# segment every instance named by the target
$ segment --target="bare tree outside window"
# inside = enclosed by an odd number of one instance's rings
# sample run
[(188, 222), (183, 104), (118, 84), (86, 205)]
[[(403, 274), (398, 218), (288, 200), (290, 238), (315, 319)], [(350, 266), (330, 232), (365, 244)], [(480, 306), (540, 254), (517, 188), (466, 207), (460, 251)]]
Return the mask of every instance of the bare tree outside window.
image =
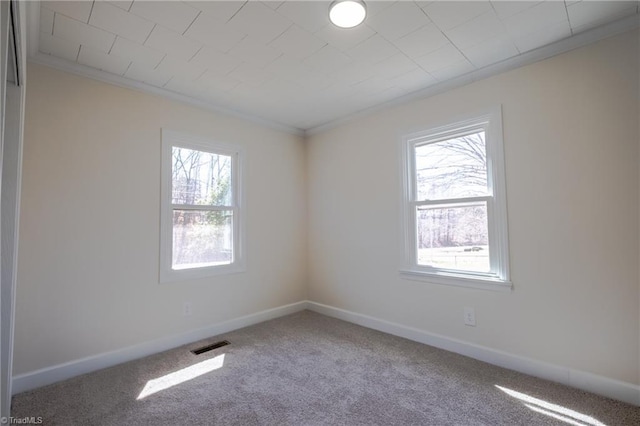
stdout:
[(485, 272), (490, 271), (488, 232), (487, 207), (486, 201), (474, 198), (483, 197), (489, 194), (487, 175), (487, 160), (485, 140), (485, 132), (481, 130), (468, 134), (435, 142), (415, 146), (416, 176), (416, 201), (441, 201), (441, 203), (416, 206), (416, 214), (418, 257), (418, 264), (445, 269)]
[(226, 264), (233, 262), (233, 227), (232, 160), (230, 156), (173, 146), (172, 151), (172, 185), (173, 223), (172, 268), (179, 269)]

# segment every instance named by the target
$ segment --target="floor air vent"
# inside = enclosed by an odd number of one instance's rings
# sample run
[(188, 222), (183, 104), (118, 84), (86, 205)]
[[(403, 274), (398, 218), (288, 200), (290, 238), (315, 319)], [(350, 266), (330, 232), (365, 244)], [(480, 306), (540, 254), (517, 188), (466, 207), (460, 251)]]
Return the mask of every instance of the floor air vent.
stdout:
[(223, 341), (218, 342), (196, 349), (192, 350), (191, 352), (196, 355), (199, 355), (203, 353), (211, 351), (216, 349), (230, 344), (230, 342), (225, 340)]

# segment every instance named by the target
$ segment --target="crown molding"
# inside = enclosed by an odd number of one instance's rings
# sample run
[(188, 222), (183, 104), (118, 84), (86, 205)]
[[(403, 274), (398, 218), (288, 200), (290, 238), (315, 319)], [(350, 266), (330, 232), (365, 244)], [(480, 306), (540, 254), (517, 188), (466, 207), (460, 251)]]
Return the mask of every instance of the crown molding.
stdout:
[(217, 113), (237, 118), (273, 129), (298, 136), (305, 136), (304, 130), (259, 117), (254, 115), (248, 114), (201, 100), (172, 91), (129, 79), (124, 77), (58, 58), (47, 54), (37, 53), (36, 55), (29, 57), (29, 62), (46, 66), (73, 74), (121, 87), (135, 90), (148, 94), (157, 95), (175, 101), (184, 103)]

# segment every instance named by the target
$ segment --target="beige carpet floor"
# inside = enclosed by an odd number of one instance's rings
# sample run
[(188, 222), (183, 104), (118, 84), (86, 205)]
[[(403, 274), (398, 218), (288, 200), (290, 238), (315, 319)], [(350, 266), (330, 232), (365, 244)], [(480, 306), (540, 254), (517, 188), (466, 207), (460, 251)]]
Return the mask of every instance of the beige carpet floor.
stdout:
[[(41, 416), (45, 425), (468, 425), (640, 425), (640, 408), (494, 366), (462, 356), (307, 311), (303, 311), (172, 350), (17, 395), (13, 398), (12, 415), (17, 418)], [(231, 344), (200, 355), (193, 355), (189, 350), (223, 339), (229, 340)]]

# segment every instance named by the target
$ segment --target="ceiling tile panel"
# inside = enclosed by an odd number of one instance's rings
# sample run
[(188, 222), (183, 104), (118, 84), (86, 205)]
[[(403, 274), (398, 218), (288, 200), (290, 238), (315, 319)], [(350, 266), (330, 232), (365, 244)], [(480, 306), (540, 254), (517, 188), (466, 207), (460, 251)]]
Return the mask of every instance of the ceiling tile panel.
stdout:
[(326, 74), (315, 71), (312, 71), (292, 80), (294, 83), (299, 85), (305, 88), (312, 88), (317, 90), (321, 90), (328, 86), (332, 84), (333, 80), (326, 75)]
[(465, 23), (445, 32), (446, 36), (450, 39), (453, 44), (462, 49), (478, 44), (486, 40), (500, 36), (506, 37), (507, 34), (502, 23), (498, 18), (493, 10), (491, 10)]
[(331, 121), (326, 119), (326, 117), (336, 116), (339, 117), (347, 117), (351, 111), (357, 111), (361, 110), (367, 106), (363, 105), (362, 96), (350, 95), (352, 96), (341, 98), (338, 103), (337, 101), (330, 111), (325, 110), (326, 115), (320, 115), (324, 121)]
[(287, 30), (293, 23), (288, 19), (274, 11), (260, 2), (252, 1), (254, 2), (247, 2), (229, 22), (232, 25), (238, 30), (260, 39), (267, 43), (273, 40)]
[(266, 71), (274, 74), (281, 78), (290, 79), (298, 78), (316, 68), (305, 65), (302, 61), (296, 58), (283, 54), (264, 68)]
[(97, 28), (60, 14), (56, 13), (54, 21), (54, 26), (53, 35), (57, 37), (77, 42), (81, 44), (107, 53), (115, 40), (115, 35), (106, 31)]
[(338, 30), (333, 24), (329, 24), (315, 34), (315, 35), (321, 38), (334, 47), (344, 52), (354, 47), (375, 35), (375, 31), (365, 25), (361, 25), (350, 29)]
[(165, 55), (164, 53), (120, 37), (117, 38), (109, 54), (124, 58), (152, 69), (158, 65)]
[(377, 34), (368, 39), (346, 52), (347, 55), (356, 60), (358, 60), (373, 63), (378, 62), (391, 56), (399, 52), (397, 48), (381, 36)]
[(312, 55), (328, 43), (303, 29), (302, 29), (296, 25), (292, 25), (281, 35), (270, 43), (269, 46), (279, 50), (290, 56), (300, 59), (304, 59)]
[[(396, 3), (396, 1), (374, 0), (375, 1), (371, 1), (365, 2), (367, 10), (367, 16), (370, 17), (376, 16), (381, 13), (385, 12), (385, 11)], [(403, 0), (401, 1), (407, 1)]]
[(262, 1), (262, 3), (274, 10), (278, 9), (281, 5), (285, 3), (285, 1)]
[(330, 45), (325, 45), (323, 48), (304, 60), (304, 63), (320, 72), (329, 73), (346, 66), (351, 62), (351, 58), (336, 48)]
[(105, 2), (108, 3), (118, 7), (126, 11), (129, 11), (133, 3), (133, 0), (123, 1), (125, 0), (117, 0), (115, 1), (109, 1)]
[(185, 33), (184, 36), (192, 39), (223, 52), (227, 52), (236, 44), (246, 36), (246, 33), (237, 30), (232, 27), (219, 22), (212, 19), (207, 15), (203, 13), (198, 16), (194, 22)]
[(458, 26), (492, 10), (490, 2), (474, 1), (455, 1), (451, 2), (437, 1), (428, 5), (423, 9), (431, 20), (442, 30), (448, 30)]
[(267, 96), (278, 97), (279, 103), (284, 100), (294, 103), (306, 102), (305, 98), (301, 98), (300, 93), (307, 93), (312, 92), (316, 89), (312, 88), (299, 86), (292, 81), (294, 79), (286, 79), (276, 75), (275, 77), (263, 83), (261, 88)]
[(119, 75), (123, 75), (127, 69), (131, 61), (127, 59), (114, 56), (95, 49), (82, 45), (78, 57), (78, 63), (102, 70)]
[(245, 83), (240, 83), (229, 92), (234, 95), (234, 99), (230, 101), (232, 105), (243, 105), (244, 102), (251, 101), (257, 102), (259, 95), (260, 91), (255, 89), (256, 88)]
[(260, 86), (268, 80), (272, 79), (275, 76), (269, 72), (246, 63), (243, 63), (231, 72), (230, 72), (228, 76), (233, 79), (237, 80), (243, 83), (256, 87)]
[(434, 1), (415, 1), (413, 2), (417, 4), (416, 5), (423, 9), (430, 5), (432, 3), (434, 3)]
[(468, 73), (475, 69), (471, 63), (468, 60), (464, 59), (443, 68), (432, 71), (430, 73), (433, 77), (440, 81), (444, 81), (455, 78)]
[[(248, 110), (245, 110), (243, 106), (243, 102), (246, 102), (245, 99), (238, 100), (234, 91), (237, 86), (230, 90), (221, 90), (214, 87), (209, 88), (208, 86), (204, 85), (204, 90), (200, 90), (201, 97), (205, 102), (212, 103), (217, 107), (223, 107), (227, 110), (236, 111), (242, 114), (251, 114)], [(252, 116), (266, 118), (262, 115), (258, 115), (259, 111), (254, 111)], [(239, 102), (240, 106), (237, 106)]]
[(162, 87), (173, 77), (172, 73), (148, 67), (135, 62), (133, 62), (127, 70), (124, 75), (126, 77), (137, 81), (142, 82), (158, 87)]
[(434, 25), (427, 25), (393, 42), (402, 52), (412, 57), (421, 57), (450, 43), (443, 33)]
[(376, 101), (370, 104), (369, 107), (374, 107), (382, 102), (388, 102), (401, 96), (407, 93), (407, 91), (401, 88), (393, 86), (381, 93), (377, 97), (382, 101)]
[(80, 47), (80, 43), (73, 41), (58, 38), (51, 35), (50, 34), (40, 33), (39, 37), (40, 49), (41, 52), (74, 62), (76, 61)]
[(501, 19), (505, 19), (516, 14), (534, 6), (542, 2), (540, 1), (509, 1), (493, 0), (491, 3), (499, 18)]
[(184, 33), (201, 11), (183, 2), (177, 1), (135, 1), (131, 7), (130, 12), (148, 20), (152, 21), (181, 34)]
[(416, 59), (416, 62), (426, 71), (430, 73), (439, 69), (446, 68), (462, 61), (466, 60), (464, 56), (455, 46), (448, 44), (437, 50), (426, 55)]
[(162, 72), (169, 73), (184, 80), (197, 80), (206, 70), (205, 68), (170, 56), (165, 56), (156, 69)]
[(128, 39), (139, 43), (143, 43), (147, 39), (155, 24), (108, 3), (102, 2), (96, 2), (92, 11), (89, 23), (91, 25), (108, 31)]
[(333, 83), (325, 88), (321, 91), (310, 91), (308, 96), (310, 105), (314, 106), (316, 110), (319, 114), (322, 110), (318, 108), (318, 105), (336, 104), (343, 99), (350, 97), (356, 92), (352, 84), (349, 84), (343, 80), (335, 80), (335, 78)]
[(239, 66), (242, 62), (241, 60), (232, 56), (206, 46), (199, 50), (196, 54), (190, 61), (191, 63), (223, 75), (228, 73)]
[(202, 46), (202, 44), (163, 27), (157, 24), (144, 44), (149, 47), (159, 51), (164, 52), (173, 57), (187, 61), (191, 59), (198, 51)]
[(330, 2), (326, 1), (313, 1), (309, 2), (299, 1), (288, 1), (281, 4), (277, 9), (277, 13), (281, 14), (302, 28), (310, 32), (314, 33), (326, 26)]
[(393, 83), (388, 79), (381, 77), (375, 76), (368, 79), (358, 83), (354, 85), (354, 89), (358, 92), (362, 93), (365, 97), (375, 93), (382, 92), (391, 87), (393, 87)]
[(390, 87), (378, 92), (365, 93), (362, 97), (354, 98), (354, 104), (359, 110), (374, 107), (375, 105), (389, 101), (405, 93), (401, 88), (394, 87)]
[(45, 1), (40, 4), (55, 12), (84, 23), (88, 22), (91, 11), (93, 5), (93, 1)]
[(480, 68), (499, 62), (508, 58), (519, 54), (518, 50), (511, 39), (507, 37), (499, 37), (484, 41), (471, 47), (472, 48), (462, 49), (463, 53), (466, 57), (476, 68)]
[(210, 70), (208, 70), (197, 80), (205, 86), (205, 90), (219, 92), (223, 92), (231, 90), (236, 87), (239, 83), (239, 81), (235, 80), (229, 76), (223, 75)]
[[(249, 114), (244, 109), (237, 106), (233, 106), (232, 104), (236, 97), (233, 90), (225, 91), (221, 91), (212, 89), (202, 93), (207, 97), (207, 101), (213, 104), (217, 108), (222, 107), (226, 110), (239, 112), (243, 114)], [(261, 114), (259, 117), (270, 119)]]
[(258, 67), (264, 67), (283, 54), (281, 52), (260, 42), (249, 35), (227, 52), (235, 57)]
[(404, 36), (430, 23), (430, 21), (420, 8), (412, 2), (406, 1), (401, 1), (394, 4), (384, 11), (384, 13), (373, 16), (368, 19), (366, 24), (388, 40), (392, 41)]
[(419, 67), (415, 62), (402, 53), (398, 53), (373, 65), (372, 64), (372, 69), (377, 77), (390, 79), (416, 69)]
[(402, 88), (410, 92), (422, 89), (437, 82), (435, 78), (425, 71), (419, 68), (418, 68), (391, 79), (393, 86)]
[(178, 76), (174, 76), (165, 84), (164, 88), (171, 91), (193, 98), (197, 99), (201, 99), (201, 96), (203, 93), (201, 86), (198, 82), (190, 79), (185, 79)]
[(201, 1), (187, 1), (186, 3), (191, 6), (202, 11), (209, 17), (219, 22), (226, 22), (244, 6), (245, 2), (243, 1)]
[(631, 15), (637, 11), (638, 1), (581, 1), (570, 5), (567, 8), (570, 24), (575, 33), (604, 24), (627, 15)]
[(334, 72), (329, 75), (333, 80), (345, 85), (353, 85), (374, 76), (375, 72), (369, 63), (357, 61), (352, 61), (349, 65)]
[(512, 16), (503, 21), (507, 31), (514, 37), (522, 37), (547, 27), (567, 20), (567, 13), (563, 2), (555, 2), (545, 1)]
[(513, 40), (520, 52), (525, 52), (565, 38), (571, 36), (571, 30), (568, 21), (565, 20), (546, 27), (541, 31), (535, 31), (537, 32), (527, 34), (521, 37), (515, 37)]

